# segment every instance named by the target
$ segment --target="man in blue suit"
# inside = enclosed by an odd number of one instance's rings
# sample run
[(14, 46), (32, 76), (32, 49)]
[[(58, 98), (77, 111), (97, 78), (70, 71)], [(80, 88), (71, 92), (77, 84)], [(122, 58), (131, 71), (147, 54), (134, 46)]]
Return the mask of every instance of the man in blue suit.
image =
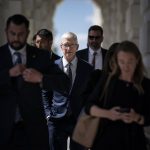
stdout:
[(52, 90), (52, 89), (64, 94), (67, 94), (69, 87), (69, 80), (67, 76), (55, 65), (50, 61), (48, 52), (38, 49), (27, 44), (27, 39), (29, 32), (29, 23), (28, 19), (24, 16), (19, 14), (14, 15), (9, 17), (6, 23), (6, 35), (8, 43), (0, 47), (0, 121), (1, 119), (0, 128), (0, 149), (3, 150), (49, 150), (48, 130), (47, 128), (43, 106), (42, 99), (41, 88)]
[(70, 90), (69, 95), (62, 94), (56, 91), (54, 91), (53, 99), (52, 100), (47, 98), (45, 92), (45, 96), (44, 103), (45, 109), (48, 120), (49, 133), (50, 141), (50, 146), (51, 150), (67, 150), (67, 140), (69, 136), (70, 138), (70, 144), (69, 146), (70, 150), (82, 150), (85, 148), (80, 145), (74, 142), (71, 137), (78, 117), (81, 110), (82, 109), (85, 102), (81, 99), (81, 94), (83, 91), (85, 87), (89, 77), (93, 70), (93, 68), (90, 64), (83, 60), (77, 57), (76, 56), (76, 52), (78, 48), (79, 44), (78, 43), (77, 37), (74, 33), (70, 32), (68, 32), (62, 35), (61, 44), (61, 49), (63, 53), (63, 57), (55, 61), (55, 65), (56, 64), (67, 74), (70, 79)]
[(87, 47), (88, 48), (77, 51), (77, 56), (88, 62), (93, 65), (95, 69), (99, 69), (101, 70), (103, 69), (104, 61), (107, 50), (101, 47), (101, 43), (103, 42), (103, 31), (102, 27), (97, 25), (94, 25), (90, 27), (88, 31), (88, 34)]

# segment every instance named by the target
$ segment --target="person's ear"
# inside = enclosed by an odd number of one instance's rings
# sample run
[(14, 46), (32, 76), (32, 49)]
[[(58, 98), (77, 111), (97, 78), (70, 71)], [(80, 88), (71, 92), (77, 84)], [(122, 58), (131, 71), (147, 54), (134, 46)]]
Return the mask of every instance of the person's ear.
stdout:
[(77, 44), (77, 51), (79, 47), (79, 44)]
[(30, 30), (28, 28), (27, 33), (27, 38), (29, 36)]
[(53, 41), (49, 40), (49, 44), (51, 44), (52, 46)]
[(101, 37), (101, 42), (103, 42), (104, 36)]

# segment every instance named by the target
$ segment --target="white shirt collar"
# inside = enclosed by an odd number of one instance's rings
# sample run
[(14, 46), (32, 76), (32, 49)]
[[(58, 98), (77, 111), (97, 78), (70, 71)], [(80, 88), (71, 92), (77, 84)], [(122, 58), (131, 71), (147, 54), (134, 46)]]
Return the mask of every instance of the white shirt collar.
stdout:
[[(62, 56), (63, 66), (63, 67), (67, 67), (68, 63), (68, 61), (63, 57)], [(77, 57), (75, 55), (75, 57), (71, 62), (72, 65), (76, 65), (77, 63)]]
[[(22, 64), (26, 64), (27, 59), (26, 56), (27, 55), (26, 52), (27, 54), (26, 49), (26, 44), (22, 49), (18, 50), (19, 53), (21, 53), (22, 63)], [(11, 54), (13, 63), (14, 63), (15, 60), (14, 53), (17, 51), (15, 50), (13, 48), (12, 49), (10, 45), (8, 46)]]
[(101, 52), (101, 47), (96, 51), (95, 51), (89, 47), (89, 52), (92, 56), (94, 53), (95, 52), (97, 52), (98, 56)]
[[(17, 51), (23, 55), (26, 55), (26, 45), (21, 49)], [(17, 50), (13, 49), (9, 44), (9, 49), (11, 53), (12, 56), (16, 51)]]

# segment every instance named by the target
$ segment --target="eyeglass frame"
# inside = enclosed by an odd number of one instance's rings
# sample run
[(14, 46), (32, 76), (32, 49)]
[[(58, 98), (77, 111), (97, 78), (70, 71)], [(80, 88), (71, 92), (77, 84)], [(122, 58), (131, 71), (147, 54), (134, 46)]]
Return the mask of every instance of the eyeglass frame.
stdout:
[(65, 48), (69, 48), (67, 47), (72, 48), (74, 48), (74, 46), (78, 46), (78, 44), (72, 44), (70, 45), (66, 44), (62, 44), (60, 45), (64, 47)]
[(89, 40), (95, 40), (93, 39), (97, 40), (101, 39), (101, 36), (96, 36), (88, 35)]

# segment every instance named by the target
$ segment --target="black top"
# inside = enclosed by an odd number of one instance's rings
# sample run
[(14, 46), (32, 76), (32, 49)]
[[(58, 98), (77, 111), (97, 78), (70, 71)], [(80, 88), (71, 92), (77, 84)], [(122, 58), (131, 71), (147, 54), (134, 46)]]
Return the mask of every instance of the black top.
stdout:
[[(132, 83), (117, 79), (111, 82), (108, 88), (109, 89), (106, 100), (105, 106), (102, 106), (105, 104), (99, 102), (97, 96), (99, 97), (99, 92), (94, 92), (100, 90), (96, 87), (95, 91), (89, 96), (89, 101), (90, 101), (87, 105), (86, 110), (89, 114), (90, 109), (93, 104), (98, 106), (100, 107), (104, 107), (107, 109), (109, 109), (115, 106), (118, 106), (128, 108), (132, 108), (138, 113), (143, 115), (145, 120), (145, 125), (149, 125), (150, 121), (150, 86), (150, 80), (145, 78), (143, 79), (142, 85), (144, 89), (145, 93), (141, 95), (140, 96), (137, 90), (133, 85)], [(112, 121), (107, 119), (103, 119), (103, 121), (102, 132), (99, 127), (99, 129), (92, 149), (97, 150), (101, 149), (102, 150), (108, 150), (112, 149), (119, 150), (146, 150), (146, 144), (143, 127), (140, 125), (136, 123), (127, 124), (121, 121)]]

